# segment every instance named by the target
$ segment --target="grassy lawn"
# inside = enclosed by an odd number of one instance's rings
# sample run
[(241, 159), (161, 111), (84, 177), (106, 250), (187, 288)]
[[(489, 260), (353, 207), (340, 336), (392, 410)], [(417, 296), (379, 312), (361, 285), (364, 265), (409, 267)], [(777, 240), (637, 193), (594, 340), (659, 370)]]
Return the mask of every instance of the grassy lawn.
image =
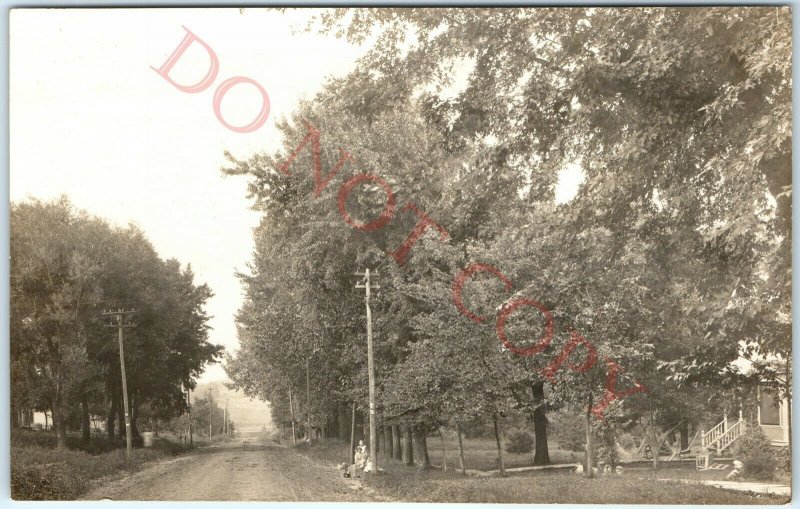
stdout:
[(166, 439), (157, 439), (152, 448), (136, 448), (131, 460), (127, 461), (123, 441), (119, 440), (110, 443), (105, 436), (93, 436), (89, 444), (85, 444), (77, 434), (68, 436), (67, 449), (57, 450), (55, 434), (40, 431), (12, 430), (11, 437), (11, 495), (14, 500), (74, 500), (90, 488), (92, 481), (126, 471), (136, 471), (148, 462), (174, 456), (185, 450), (181, 445)]
[[(438, 468), (425, 471), (379, 456), (379, 465), (384, 471), (383, 475), (365, 478), (365, 483), (385, 495), (406, 502), (497, 503), (594, 503), (719, 504), (782, 504), (788, 502), (788, 498), (729, 491), (709, 486), (693, 485), (645, 478), (655, 473), (645, 465), (626, 468), (625, 476), (612, 475), (589, 479), (567, 471), (556, 470), (529, 472), (510, 476), (506, 478), (464, 476), (453, 470), (445, 472)], [(340, 464), (347, 456), (348, 444), (333, 440), (297, 445), (296, 451), (320, 461)], [(655, 474), (660, 478), (707, 478), (694, 475), (694, 465), (686, 463), (681, 466), (671, 465)], [(436, 442), (428, 438), (429, 448)], [(429, 453), (433, 462), (433, 449)], [(451, 461), (448, 451), (448, 468)]]
[[(471, 438), (463, 440), (465, 468), (480, 470), (493, 470), (498, 469), (496, 444), (493, 439)], [(557, 445), (550, 444), (549, 451), (550, 460), (553, 464), (576, 463), (580, 462), (581, 453), (560, 450)], [(534, 453), (512, 454), (504, 451), (503, 455), (505, 467), (510, 468), (532, 466)], [(442, 466), (442, 442), (439, 436), (434, 435), (427, 438), (428, 452), (431, 463), (438, 466)], [(457, 439), (449, 439), (445, 436), (445, 448), (448, 468), (453, 467), (458, 468), (459, 464)]]
[[(464, 439), (463, 443), (464, 447), (465, 467), (469, 470), (494, 470), (499, 468), (497, 461), (497, 449), (493, 439)], [(349, 444), (333, 440), (318, 442), (314, 444), (315, 454), (322, 454), (326, 457), (318, 457), (324, 460), (339, 463), (347, 461)], [(443, 463), (442, 442), (437, 434), (427, 437), (429, 459), (434, 466), (441, 467)], [(556, 446), (549, 449), (550, 460), (553, 464), (576, 463), (580, 462), (581, 453), (563, 451)], [(504, 462), (506, 468), (533, 466), (533, 453), (521, 454), (510, 454), (504, 451)], [(456, 439), (449, 439), (445, 438), (445, 447), (448, 468), (459, 468), (458, 447)], [(291, 439), (281, 438), (283, 444), (291, 445)], [(302, 450), (308, 447), (303, 443), (298, 443), (298, 447)], [(379, 452), (379, 461), (387, 457)]]
[(788, 498), (728, 491), (709, 486), (689, 485), (676, 482), (651, 480), (639, 480), (622, 476), (587, 479), (575, 474), (563, 472), (540, 472), (534, 475), (503, 478), (476, 478), (446, 479), (441, 471), (428, 475), (410, 471), (406, 476), (398, 476), (392, 468), (388, 475), (371, 479), (367, 482), (386, 494), (408, 502), (495, 503), (521, 503), (642, 504), (782, 504), (788, 502)]

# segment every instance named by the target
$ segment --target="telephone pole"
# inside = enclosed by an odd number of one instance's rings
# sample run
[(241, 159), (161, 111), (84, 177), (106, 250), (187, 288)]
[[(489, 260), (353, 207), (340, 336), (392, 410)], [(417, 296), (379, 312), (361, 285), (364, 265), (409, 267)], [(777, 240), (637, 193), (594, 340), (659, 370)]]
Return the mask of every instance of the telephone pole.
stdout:
[(121, 374), (124, 409), (124, 415), (126, 430), (126, 457), (130, 459), (132, 452), (132, 443), (130, 418), (126, 377), (124, 355), (123, 329), (136, 326), (131, 323), (125, 323), (125, 317), (137, 312), (134, 310), (127, 310), (119, 309), (115, 311), (108, 310), (102, 313), (106, 316), (112, 316), (116, 318), (116, 323), (105, 325), (108, 327), (116, 327), (118, 330), (118, 336)]
[[(371, 313), (370, 303), (371, 289), (378, 289), (380, 286), (371, 284), (371, 276), (369, 269), (366, 269), (364, 274), (357, 273), (356, 275), (364, 277), (363, 283), (357, 283), (355, 288), (365, 288), (365, 301), (366, 309), (368, 360), (369, 394), (369, 455), (373, 468), (373, 473), (377, 473), (377, 456), (376, 452), (377, 446), (376, 421), (375, 380)], [(372, 275), (378, 277), (377, 273)]]

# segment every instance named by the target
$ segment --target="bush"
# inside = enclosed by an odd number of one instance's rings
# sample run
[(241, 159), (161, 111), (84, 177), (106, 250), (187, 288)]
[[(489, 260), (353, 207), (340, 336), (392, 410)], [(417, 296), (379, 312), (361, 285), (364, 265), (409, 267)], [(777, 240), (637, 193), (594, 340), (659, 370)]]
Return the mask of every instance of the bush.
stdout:
[(165, 440), (157, 440), (153, 448), (136, 449), (132, 459), (128, 460), (124, 448), (114, 448), (116, 444), (123, 445), (125, 441), (115, 441), (111, 443), (105, 440), (93, 438), (89, 444), (85, 444), (79, 437), (67, 436), (67, 448), (57, 449), (55, 437), (52, 433), (33, 432), (22, 430), (12, 430), (11, 443), (11, 497), (16, 500), (73, 500), (88, 490), (94, 480), (123, 471), (135, 471), (141, 468), (148, 462), (165, 458), (178, 453), (183, 449), (178, 445)]
[(525, 430), (513, 430), (507, 434), (506, 452), (513, 454), (522, 454), (531, 452), (533, 450), (534, 440), (533, 436)]
[(750, 425), (735, 447), (735, 455), (743, 464), (743, 475), (749, 478), (761, 480), (770, 480), (774, 478), (778, 461), (772, 450), (771, 444), (759, 426), (754, 425)]
[(620, 433), (618, 440), (619, 444), (626, 450), (631, 450), (637, 448), (638, 446), (637, 442), (631, 434), (626, 432), (622, 432), (624, 433)]
[(780, 447), (775, 451), (775, 455), (777, 468), (776, 475), (779, 479), (789, 481), (791, 480), (791, 448), (787, 447)]
[(616, 445), (617, 444), (618, 426), (617, 420), (611, 415), (600, 421), (596, 421), (593, 425), (593, 439), (595, 442), (596, 453), (598, 458), (598, 462), (601, 461), (613, 468), (619, 463), (619, 457)]

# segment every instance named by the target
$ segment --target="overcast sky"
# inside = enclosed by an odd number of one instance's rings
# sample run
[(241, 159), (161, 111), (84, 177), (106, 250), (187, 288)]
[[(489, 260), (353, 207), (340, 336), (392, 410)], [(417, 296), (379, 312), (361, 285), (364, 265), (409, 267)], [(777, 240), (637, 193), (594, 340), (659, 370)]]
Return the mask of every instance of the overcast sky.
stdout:
[[(79, 207), (121, 225), (133, 222), (142, 228), (162, 257), (173, 257), (192, 266), (198, 281), (207, 283), (215, 293), (206, 310), (212, 316), (211, 340), (233, 350), (237, 345), (233, 315), (242, 303), (242, 290), (233, 272), (244, 268), (252, 253), (252, 229), (257, 223), (257, 215), (248, 209), (245, 179), (220, 176), (224, 149), (243, 159), (255, 152), (277, 147), (275, 120), (292, 112), (301, 96), (312, 97), (328, 75), (348, 73), (362, 50), (336, 39), (301, 32), (310, 11), (283, 13), (248, 8), (212, 10), (109, 10), (65, 9), (15, 10), (11, 12), (11, 152), (10, 193), (12, 202), (30, 197), (49, 199), (65, 194)], [(269, 95), (272, 110), (264, 126), (251, 133), (236, 133), (220, 124), (211, 106), (215, 88), (233, 75), (249, 77), (261, 84)], [(219, 60), (219, 77), (206, 91), (190, 94), (178, 90), (150, 68), (160, 67), (185, 37), (184, 25), (213, 48)], [(260, 108), (261, 100), (254, 87), (242, 85), (230, 90), (222, 104), (223, 115), (231, 124), (246, 125)], [(171, 74), (178, 83), (194, 84), (207, 73), (209, 58), (198, 44), (190, 48)], [(204, 382), (225, 377), (220, 366), (211, 367), (203, 377)]]
[[(235, 9), (61, 9), (16, 10), (11, 11), (10, 73), (10, 194), (12, 202), (32, 197), (49, 200), (65, 193), (76, 206), (119, 225), (135, 222), (146, 234), (161, 256), (191, 264), (198, 282), (207, 283), (215, 294), (206, 307), (212, 317), (210, 339), (233, 353), (238, 345), (233, 317), (242, 302), (242, 290), (234, 271), (244, 269), (253, 249), (252, 230), (258, 220), (245, 198), (246, 180), (220, 175), (224, 149), (240, 159), (279, 146), (275, 120), (292, 113), (301, 97), (311, 98), (328, 76), (346, 74), (366, 48), (353, 46), (341, 40), (302, 31), (312, 11), (299, 9), (281, 13), (270, 9)], [(217, 85), (233, 76), (246, 76), (261, 84), (269, 96), (271, 110), (265, 125), (251, 133), (237, 133), (221, 125), (211, 105)], [(183, 25), (211, 46), (219, 61), (219, 76), (207, 90), (192, 94), (180, 91), (155, 72), (186, 36)], [(262, 106), (256, 88), (243, 84), (230, 90), (222, 104), (222, 114), (230, 124), (246, 125)], [(171, 75), (178, 83), (195, 84), (206, 74), (210, 57), (195, 43), (177, 63)], [(200, 380), (204, 382), (226, 378), (218, 364), (209, 368)]]

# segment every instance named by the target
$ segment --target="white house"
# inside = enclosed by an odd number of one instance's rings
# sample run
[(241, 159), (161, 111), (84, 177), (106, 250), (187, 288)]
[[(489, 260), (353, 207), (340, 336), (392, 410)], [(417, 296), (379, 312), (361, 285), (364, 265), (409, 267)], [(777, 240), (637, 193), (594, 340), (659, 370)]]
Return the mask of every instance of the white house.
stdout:
[(762, 384), (758, 390), (758, 423), (767, 437), (773, 445), (788, 446), (790, 441), (791, 400), (786, 397), (779, 397), (777, 389), (766, 386)]

